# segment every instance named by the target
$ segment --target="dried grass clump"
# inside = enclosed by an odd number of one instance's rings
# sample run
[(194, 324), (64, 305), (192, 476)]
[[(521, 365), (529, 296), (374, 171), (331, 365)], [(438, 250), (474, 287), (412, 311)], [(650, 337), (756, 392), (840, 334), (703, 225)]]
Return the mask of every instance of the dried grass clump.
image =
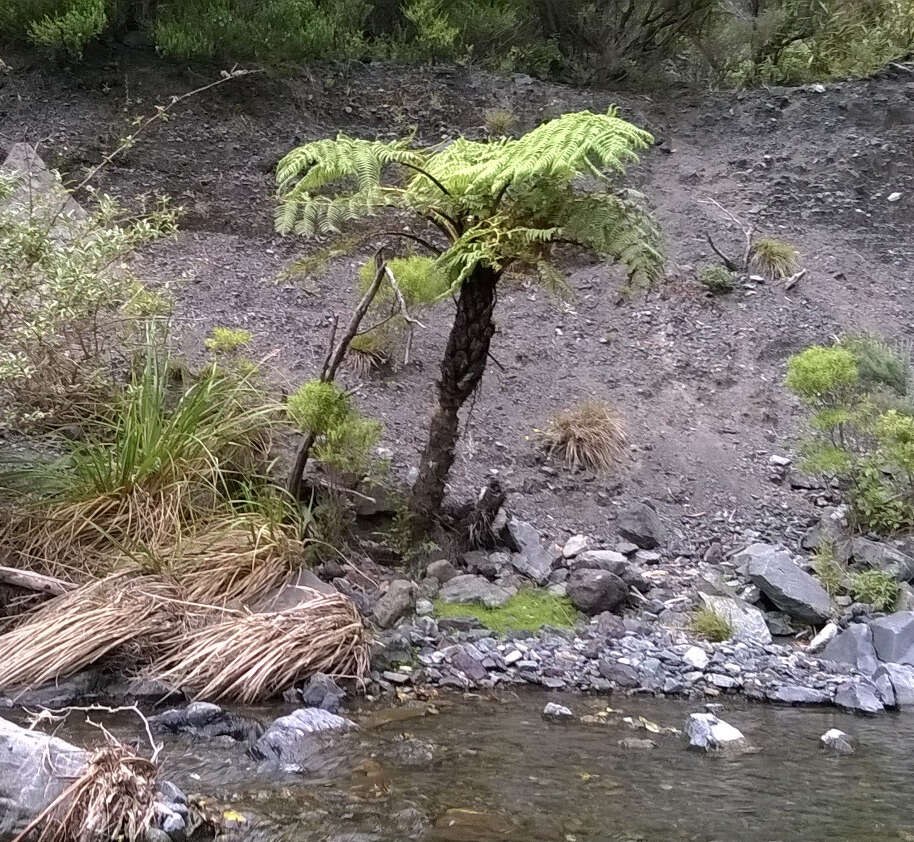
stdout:
[(367, 378), (384, 367), (390, 361), (390, 341), (379, 330), (357, 335), (350, 342), (345, 359), (345, 365), (357, 377), (361, 379)]
[(133, 576), (128, 573), (121, 573), (83, 586), (63, 596), (56, 597), (31, 614), (19, 625), (0, 637), (0, 688), (39, 684), (68, 677), (117, 651), (128, 654), (134, 662), (149, 662), (181, 632), (185, 618), (179, 603), (181, 593), (173, 582), (158, 576)]
[(587, 468), (597, 472), (607, 472), (617, 464), (625, 454), (627, 438), (621, 418), (607, 402), (591, 400), (557, 413), (551, 418), (545, 430), (538, 432), (538, 439), (547, 449), (550, 456), (559, 455), (569, 469)]
[(151, 761), (138, 756), (109, 737), (109, 744), (95, 751), (82, 774), (40, 815), (16, 838), (14, 842), (105, 842), (112, 840), (136, 842), (143, 839), (154, 818), (158, 766)]
[(304, 677), (319, 672), (335, 675), (362, 676), (367, 669), (368, 655), (364, 627), (355, 605), (342, 594), (327, 595), (315, 592), (313, 598), (288, 611), (258, 614), (230, 613), (221, 621), (184, 633), (152, 670), (155, 677), (164, 682), (192, 690), (198, 698), (253, 703), (267, 699)]
[(797, 270), (799, 258), (799, 253), (797, 249), (788, 243), (772, 238), (763, 238), (754, 242), (751, 247), (750, 257), (752, 265), (764, 274), (776, 279), (787, 278)]

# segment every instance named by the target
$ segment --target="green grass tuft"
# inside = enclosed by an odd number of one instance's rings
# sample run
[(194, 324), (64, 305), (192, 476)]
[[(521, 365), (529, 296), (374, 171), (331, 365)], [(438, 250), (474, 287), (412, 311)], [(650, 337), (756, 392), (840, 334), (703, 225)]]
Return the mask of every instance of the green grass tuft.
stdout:
[(213, 328), (209, 336), (205, 341), (205, 347), (210, 351), (217, 354), (234, 352), (248, 344), (252, 338), (252, 333), (244, 329), (218, 326)]
[(900, 592), (900, 586), (893, 576), (885, 572), (877, 570), (868, 570), (854, 575), (851, 579), (850, 592), (856, 600), (872, 605), (877, 611), (891, 611), (897, 602)]
[(578, 619), (578, 614), (568, 598), (554, 595), (545, 590), (532, 588), (520, 591), (503, 606), (498, 608), (489, 608), (474, 604), (446, 603), (437, 599), (435, 605), (438, 618), (474, 617), (492, 631), (502, 634), (514, 631), (536, 631), (545, 626), (551, 626), (557, 628), (573, 628)]
[(797, 270), (799, 259), (799, 253), (796, 248), (789, 244), (773, 238), (763, 238), (754, 243), (751, 250), (751, 262), (761, 272), (775, 279), (787, 278)]
[(721, 642), (732, 638), (734, 631), (730, 621), (708, 606), (702, 606), (696, 610), (692, 617), (691, 626), (693, 632), (711, 642)]

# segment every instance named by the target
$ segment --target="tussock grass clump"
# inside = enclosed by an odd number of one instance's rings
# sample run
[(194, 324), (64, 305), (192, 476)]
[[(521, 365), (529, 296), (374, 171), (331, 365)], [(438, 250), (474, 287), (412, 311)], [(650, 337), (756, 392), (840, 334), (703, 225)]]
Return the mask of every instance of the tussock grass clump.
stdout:
[(834, 549), (831, 545), (825, 544), (817, 550), (812, 562), (812, 568), (826, 591), (833, 597), (845, 593), (848, 585), (848, 572), (845, 566), (839, 562), (835, 556)]
[(762, 238), (752, 244), (750, 256), (751, 264), (759, 271), (775, 279), (785, 278), (797, 271), (799, 256), (798, 250), (788, 243), (772, 238)]
[(513, 631), (536, 631), (545, 626), (551, 626), (557, 628), (572, 628), (578, 620), (578, 614), (568, 597), (556, 596), (545, 590), (532, 588), (521, 591), (500, 608), (490, 608), (475, 604), (447, 603), (439, 600), (435, 602), (436, 613), (439, 618), (464, 617), (474, 617), (491, 630), (501, 634)]
[(247, 345), (252, 340), (252, 333), (246, 329), (218, 326), (213, 328), (209, 335), (204, 342), (206, 348), (210, 351), (217, 354), (226, 354), (234, 352)]
[(889, 611), (893, 609), (898, 599), (900, 592), (900, 585), (893, 576), (883, 571), (875, 570), (869, 570), (852, 575), (850, 582), (850, 591), (855, 600), (872, 605), (877, 611)]
[(109, 737), (108, 744), (94, 751), (83, 771), (42, 814), (37, 817), (17, 839), (38, 842), (99, 842), (103, 840), (122, 840), (126, 842), (141, 842), (154, 820), (158, 766), (151, 760), (141, 757)]
[(367, 670), (368, 653), (363, 624), (354, 603), (341, 594), (326, 595), (315, 592), (312, 598), (289, 611), (257, 614), (228, 613), (223, 620), (185, 633), (151, 669), (161, 681), (191, 689), (200, 698), (251, 703), (264, 700), (291, 686), (300, 678), (319, 672), (340, 676), (359, 677)]
[(697, 609), (692, 616), (691, 625), (692, 631), (696, 634), (711, 642), (721, 642), (732, 638), (734, 631), (729, 620), (708, 606), (702, 606)]
[(537, 432), (538, 441), (547, 449), (549, 455), (559, 455), (568, 469), (586, 468), (598, 472), (607, 472), (617, 465), (625, 454), (627, 438), (621, 418), (606, 401), (589, 400), (575, 407), (558, 412), (549, 421), (545, 429)]
[(509, 135), (517, 128), (518, 123), (518, 119), (516, 115), (512, 110), (505, 108), (491, 108), (486, 111), (484, 115), (484, 124), (487, 132), (490, 136), (497, 137), (501, 137)]
[(386, 336), (380, 329), (356, 336), (350, 341), (345, 360), (345, 365), (359, 378), (366, 378), (383, 368), (389, 362), (390, 356)]

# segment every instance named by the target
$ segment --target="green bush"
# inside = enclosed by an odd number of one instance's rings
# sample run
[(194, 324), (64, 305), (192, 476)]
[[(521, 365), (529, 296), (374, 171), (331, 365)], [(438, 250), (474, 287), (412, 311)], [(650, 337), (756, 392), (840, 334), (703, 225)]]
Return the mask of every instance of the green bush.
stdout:
[(908, 395), (912, 381), (912, 368), (910, 354), (878, 337), (867, 334), (860, 334), (841, 338), (840, 347), (847, 349), (853, 356), (857, 365), (861, 385), (871, 391), (886, 389), (901, 397)]
[(44, 16), (33, 21), (29, 27), (29, 36), (36, 45), (65, 53), (74, 58), (81, 58), (84, 47), (106, 29), (108, 21), (106, 0), (81, 0), (57, 14)]
[(796, 394), (807, 403), (817, 407), (828, 407), (849, 404), (858, 386), (860, 377), (856, 361), (852, 353), (844, 348), (834, 347), (813, 346), (791, 357), (788, 363), (787, 385)]
[(716, 295), (726, 294), (733, 291), (734, 287), (734, 282), (733, 275), (723, 266), (713, 264), (701, 267), (698, 272), (698, 280), (711, 294)]
[(851, 593), (856, 600), (872, 605), (877, 611), (889, 611), (893, 610), (900, 594), (900, 586), (893, 576), (885, 572), (877, 570), (869, 570), (855, 574), (851, 579), (850, 588)]
[(287, 404), (288, 415), (297, 428), (304, 433), (313, 432), (317, 435), (322, 435), (346, 422), (350, 418), (353, 411), (349, 397), (336, 384), (317, 380), (310, 380), (288, 397)]

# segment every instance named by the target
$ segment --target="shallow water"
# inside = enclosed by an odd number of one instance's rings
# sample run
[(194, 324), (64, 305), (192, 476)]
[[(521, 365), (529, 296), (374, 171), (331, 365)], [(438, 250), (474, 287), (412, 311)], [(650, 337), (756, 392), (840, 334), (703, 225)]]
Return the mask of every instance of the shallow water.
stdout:
[[(623, 716), (642, 717), (662, 727), (681, 728), (688, 713), (702, 707), (669, 700), (579, 697), (525, 693), (518, 696), (438, 702), (437, 716), (400, 711), (383, 725), (386, 714), (370, 707), (353, 714), (363, 727), (358, 735), (340, 740), (317, 775), (263, 778), (237, 747), (171, 741), (166, 746), (166, 774), (187, 791), (205, 795), (211, 804), (246, 815), (241, 838), (295, 842), (401, 842), (412, 839), (434, 842), (607, 842), (611, 840), (783, 842), (914, 840), (914, 714), (887, 715), (867, 720), (825, 709), (796, 709), (729, 703), (720, 715), (743, 732), (757, 751), (733, 757), (707, 756), (687, 750), (683, 736), (631, 728)], [(604, 724), (549, 724), (539, 714), (547, 700), (563, 702), (580, 715), (614, 706)], [(830, 727), (841, 728), (860, 740), (856, 755), (832, 757), (820, 749), (819, 736)], [(651, 738), (658, 746), (653, 750), (619, 747), (625, 737)], [(261, 710), (254, 712), (266, 721), (285, 710)]]

